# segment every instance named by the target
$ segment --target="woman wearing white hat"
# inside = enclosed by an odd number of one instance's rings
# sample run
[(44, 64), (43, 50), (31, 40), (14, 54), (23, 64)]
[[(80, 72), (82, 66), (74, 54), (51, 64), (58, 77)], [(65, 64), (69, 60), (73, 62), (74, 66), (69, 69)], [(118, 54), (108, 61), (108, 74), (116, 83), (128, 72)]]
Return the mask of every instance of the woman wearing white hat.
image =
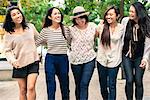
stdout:
[(94, 40), (96, 28), (96, 24), (93, 23), (88, 21), (88, 18), (89, 12), (86, 12), (84, 8), (80, 6), (78, 6), (74, 8), (73, 12), (74, 16), (71, 16), (71, 18), (73, 21), (73, 25), (74, 26), (70, 27), (71, 37), (71, 49), (70, 53), (69, 58), (71, 64), (71, 68), (74, 76), (76, 88), (75, 90), (76, 100), (87, 100), (88, 98), (88, 89), (89, 83), (91, 79), (92, 75), (94, 71), (96, 54), (93, 47), (94, 47)]

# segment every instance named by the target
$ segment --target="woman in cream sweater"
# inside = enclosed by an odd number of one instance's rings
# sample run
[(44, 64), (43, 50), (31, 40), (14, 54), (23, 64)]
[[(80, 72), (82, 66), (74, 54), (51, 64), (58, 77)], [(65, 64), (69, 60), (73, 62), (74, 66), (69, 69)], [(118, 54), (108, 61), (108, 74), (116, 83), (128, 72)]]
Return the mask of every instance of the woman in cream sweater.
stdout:
[(4, 42), (4, 50), (7, 60), (7, 61), (11, 63), (13, 67), (13, 73), (12, 77), (17, 79), (20, 91), (19, 100), (35, 100), (36, 98), (35, 86), (37, 78), (39, 71), (39, 61), (38, 63), (39, 58), (37, 53), (34, 38), (34, 36), (38, 33), (35, 28), (32, 24), (28, 24), (25, 22), (25, 18), (23, 14), (19, 8), (17, 7), (12, 7), (10, 8), (9, 8), (7, 13), (6, 16), (5, 23), (4, 21), (3, 28), (5, 29)]

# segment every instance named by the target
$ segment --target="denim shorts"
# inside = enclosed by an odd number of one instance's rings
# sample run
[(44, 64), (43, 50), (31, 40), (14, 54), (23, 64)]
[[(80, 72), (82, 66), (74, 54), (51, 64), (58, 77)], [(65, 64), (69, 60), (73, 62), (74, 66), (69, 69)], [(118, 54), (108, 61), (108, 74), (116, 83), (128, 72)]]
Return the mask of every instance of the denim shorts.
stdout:
[(26, 66), (21, 68), (17, 68), (17, 69), (13, 67), (13, 71), (12, 78), (24, 78), (28, 76), (28, 75), (32, 73), (36, 73), (39, 74), (39, 61), (35, 61), (35, 62)]

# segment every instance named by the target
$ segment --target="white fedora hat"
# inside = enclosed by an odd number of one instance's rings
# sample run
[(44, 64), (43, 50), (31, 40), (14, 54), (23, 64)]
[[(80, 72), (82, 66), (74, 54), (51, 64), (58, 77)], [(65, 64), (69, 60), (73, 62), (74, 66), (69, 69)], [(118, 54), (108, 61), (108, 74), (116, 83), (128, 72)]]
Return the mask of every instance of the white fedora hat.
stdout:
[(73, 15), (75, 16), (70, 16), (71, 19), (77, 18), (81, 16), (87, 15), (87, 17), (90, 13), (91, 12), (86, 12), (85, 10), (82, 6), (78, 6), (74, 8), (73, 11)]

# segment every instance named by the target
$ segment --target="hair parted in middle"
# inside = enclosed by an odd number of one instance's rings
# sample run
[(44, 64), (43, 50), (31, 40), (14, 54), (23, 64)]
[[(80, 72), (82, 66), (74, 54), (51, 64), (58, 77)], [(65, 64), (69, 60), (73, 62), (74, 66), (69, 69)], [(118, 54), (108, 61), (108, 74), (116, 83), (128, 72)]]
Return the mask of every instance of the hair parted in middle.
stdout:
[(120, 12), (119, 8), (115, 6), (110, 6), (112, 7), (109, 7), (106, 11), (104, 15), (104, 27), (102, 33), (101, 39), (103, 47), (104, 46), (106, 46), (110, 47), (110, 33), (109, 26), (110, 26), (106, 19), (106, 16), (109, 10), (114, 9), (115, 12), (117, 17), (118, 18), (120, 14)]
[(44, 21), (43, 28), (48, 27), (52, 25), (52, 20), (48, 18), (48, 17), (52, 15), (53, 9), (58, 9), (61, 15), (61, 22), (59, 23), (62, 31), (62, 33), (65, 39), (66, 39), (65, 33), (64, 26), (62, 22), (63, 22), (63, 15), (59, 8), (55, 7), (51, 7), (53, 8), (48, 9), (47, 14)]
[(17, 9), (22, 15), (23, 19), (21, 23), (21, 24), (24, 30), (25, 28), (26, 30), (27, 24), (25, 20), (25, 18), (21, 10), (16, 6), (11, 6), (13, 7), (9, 7), (7, 11), (7, 12), (4, 23), (3, 22), (3, 27), (5, 30), (6, 31), (10, 33), (10, 35), (13, 31), (14, 33), (15, 24), (12, 19), (11, 15), (11, 11), (15, 9)]

